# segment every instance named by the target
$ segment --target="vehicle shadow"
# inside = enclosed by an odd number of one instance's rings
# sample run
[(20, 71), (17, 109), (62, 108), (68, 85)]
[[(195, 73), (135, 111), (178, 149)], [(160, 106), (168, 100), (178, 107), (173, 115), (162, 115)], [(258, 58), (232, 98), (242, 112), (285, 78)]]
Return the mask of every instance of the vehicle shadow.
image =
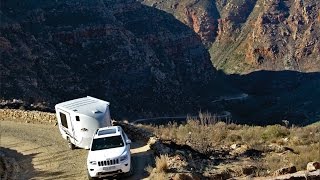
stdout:
[(8, 148), (0, 147), (0, 153), (1, 167), (0, 167), (3, 171), (4, 172), (0, 174), (1, 175), (0, 179), (29, 179), (33, 177), (37, 172), (32, 163), (32, 159), (39, 153), (35, 153), (27, 155), (24, 155), (15, 150)]

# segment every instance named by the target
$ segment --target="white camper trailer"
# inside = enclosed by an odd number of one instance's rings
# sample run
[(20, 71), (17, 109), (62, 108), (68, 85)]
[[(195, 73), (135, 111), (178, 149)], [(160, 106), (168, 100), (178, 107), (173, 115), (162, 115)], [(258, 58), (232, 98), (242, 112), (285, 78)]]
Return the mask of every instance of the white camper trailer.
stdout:
[(89, 96), (72, 100), (60, 103), (55, 105), (56, 114), (60, 132), (61, 132), (63, 138), (67, 140), (70, 148), (74, 150), (75, 146), (82, 148), (89, 149), (91, 142), (93, 136), (97, 129), (103, 127), (110, 126), (112, 125), (111, 120), (109, 108), (109, 102), (104, 101), (93, 97)]

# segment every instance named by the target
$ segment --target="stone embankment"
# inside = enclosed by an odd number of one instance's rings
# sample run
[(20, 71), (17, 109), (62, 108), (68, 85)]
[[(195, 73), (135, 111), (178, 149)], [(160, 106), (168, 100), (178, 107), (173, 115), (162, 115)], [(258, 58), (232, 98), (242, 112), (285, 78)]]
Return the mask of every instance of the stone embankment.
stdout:
[(15, 121), (23, 121), (27, 123), (31, 123), (50, 124), (56, 124), (56, 117), (54, 113), (50, 113), (37, 111), (27, 111), (15, 109), (0, 109), (0, 121), (6, 120)]

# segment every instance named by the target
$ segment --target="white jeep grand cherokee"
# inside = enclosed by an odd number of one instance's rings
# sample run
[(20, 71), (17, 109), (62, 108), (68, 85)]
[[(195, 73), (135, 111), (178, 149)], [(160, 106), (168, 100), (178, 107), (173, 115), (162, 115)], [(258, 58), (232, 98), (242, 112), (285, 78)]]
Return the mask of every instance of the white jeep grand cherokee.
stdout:
[(88, 154), (87, 163), (88, 175), (89, 179), (94, 179), (108, 176), (112, 176), (118, 174), (131, 174), (131, 161), (130, 146), (131, 140), (127, 136), (120, 126), (112, 126), (110, 127), (99, 128), (94, 135), (92, 140), (90, 149)]

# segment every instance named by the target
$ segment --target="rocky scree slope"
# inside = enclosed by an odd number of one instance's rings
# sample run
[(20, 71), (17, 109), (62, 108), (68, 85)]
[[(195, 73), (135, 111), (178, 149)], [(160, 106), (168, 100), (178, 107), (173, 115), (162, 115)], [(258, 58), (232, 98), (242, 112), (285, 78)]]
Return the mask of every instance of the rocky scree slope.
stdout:
[(225, 0), (216, 0), (212, 1), (204, 0), (191, 0), (185, 1), (171, 0), (167, 1), (157, 0), (141, 0), (145, 4), (165, 11), (172, 14), (182, 22), (190, 27), (201, 37), (202, 41), (210, 51), (212, 61), (216, 68), (221, 69), (228, 73), (239, 73), (244, 74), (258, 70), (290, 70), (306, 72), (316, 72), (320, 71), (320, 11), (320, 2), (317, 0)]
[(219, 93), (225, 85), (220, 82), (210, 61), (210, 56), (201, 42), (200, 37), (188, 27), (167, 13), (144, 5), (134, 0), (122, 1), (118, 0), (108, 1), (83, 0), (79, 1), (70, 0), (62, 1), (36, 1), (32, 0), (22, 1), (7, 1), (1, 0), (0, 50), (1, 94), (1, 99), (21, 99), (30, 103), (46, 101), (51, 107), (57, 102), (83, 96), (90, 95), (111, 101), (114, 118), (128, 118), (139, 115), (143, 117), (164, 114), (186, 113), (200, 109), (202, 105), (193, 102), (207, 96), (205, 92), (210, 92), (211, 96)]

